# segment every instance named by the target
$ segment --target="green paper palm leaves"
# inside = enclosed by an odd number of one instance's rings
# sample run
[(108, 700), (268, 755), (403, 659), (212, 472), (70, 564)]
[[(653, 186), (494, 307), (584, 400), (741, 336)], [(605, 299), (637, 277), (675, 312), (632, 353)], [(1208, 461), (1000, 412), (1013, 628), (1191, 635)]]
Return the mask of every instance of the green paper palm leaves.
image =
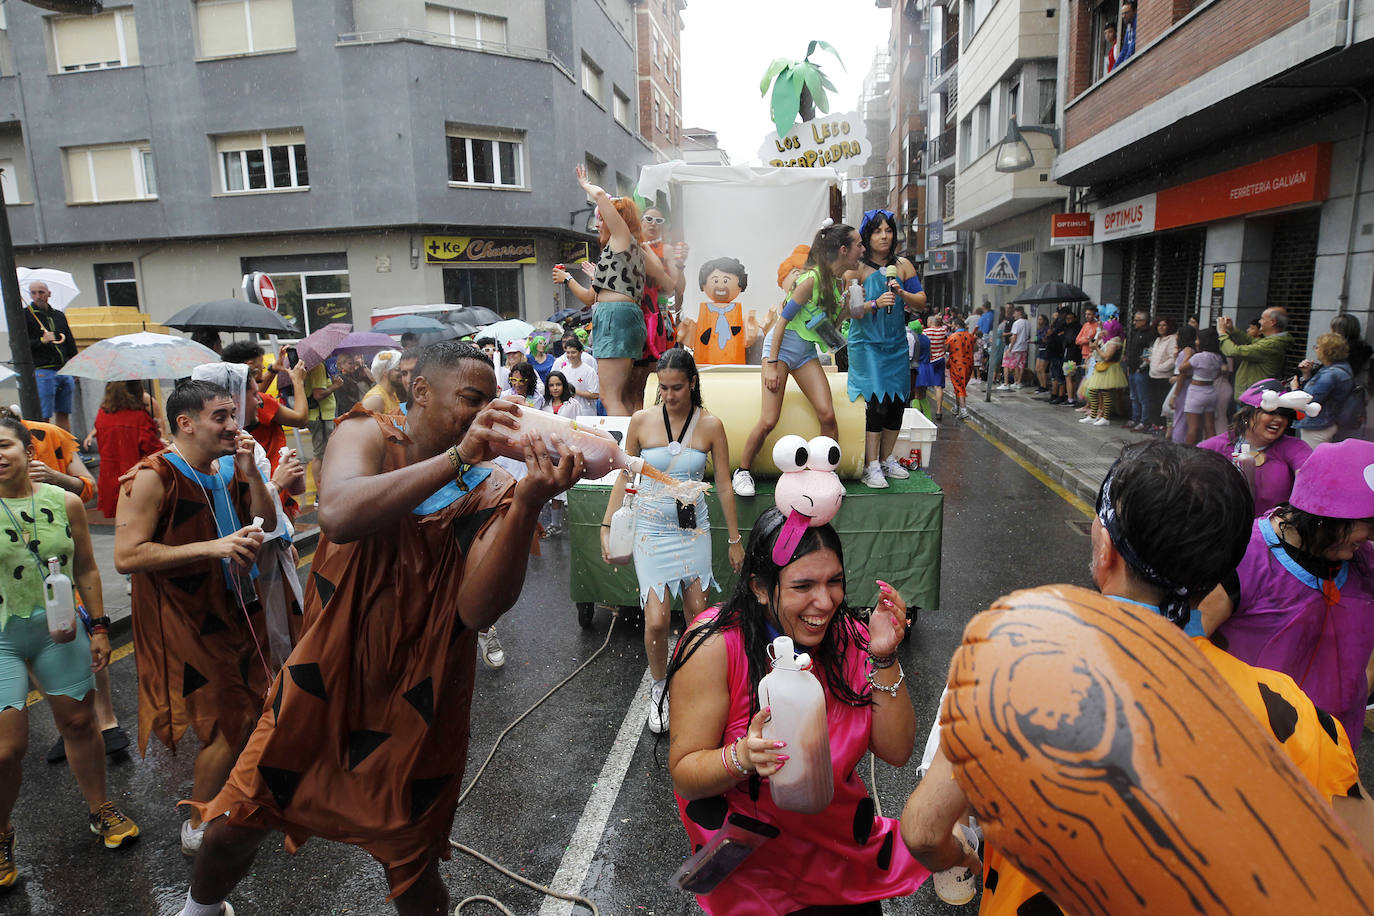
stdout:
[(817, 64), (808, 60), (818, 47), (832, 54), (843, 69), (844, 65), (836, 49), (825, 41), (813, 40), (808, 43), (806, 56), (801, 61), (791, 61), (786, 58), (777, 58), (770, 63), (760, 84), (760, 95), (767, 94), (770, 84), (773, 88), (771, 102), (771, 116), (779, 137), (785, 136), (800, 115), (802, 122), (813, 120), (817, 109), (824, 113), (830, 111), (827, 90), (835, 92), (835, 87)]

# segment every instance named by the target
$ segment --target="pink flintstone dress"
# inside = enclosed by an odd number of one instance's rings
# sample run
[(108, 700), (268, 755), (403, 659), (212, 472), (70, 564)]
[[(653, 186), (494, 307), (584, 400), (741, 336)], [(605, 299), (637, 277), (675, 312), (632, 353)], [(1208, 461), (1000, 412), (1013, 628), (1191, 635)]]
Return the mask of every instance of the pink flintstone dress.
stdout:
[[(1287, 502), (1291, 494), (1296, 472), (1312, 453), (1312, 447), (1299, 439), (1286, 435), (1279, 438), (1266, 449), (1264, 463), (1257, 466), (1255, 474), (1254, 512), (1257, 517), (1265, 514), (1280, 505)], [(1199, 442), (1198, 447), (1213, 451), (1230, 459), (1235, 447), (1229, 433), (1224, 433)]]
[[(738, 812), (778, 827), (781, 834), (761, 847), (710, 894), (697, 896), (702, 909), (713, 916), (782, 916), (810, 906), (857, 904), (912, 894), (930, 874), (912, 858), (901, 838), (898, 819), (875, 816), (874, 804), (855, 769), (869, 748), (872, 721), (871, 707), (853, 707), (832, 698), (827, 688), (827, 711), (835, 789), (832, 803), (814, 816), (780, 809), (772, 802), (767, 781), (744, 780), (723, 795), (689, 802), (677, 796), (678, 808), (694, 852), (709, 841), (731, 812)], [(753, 698), (742, 636), (737, 628), (722, 630), (728, 652), (729, 713), (722, 743), (729, 743), (747, 732)], [(852, 649), (845, 663), (845, 677), (855, 690), (867, 690), (865, 654)], [(856, 623), (857, 632), (866, 640), (867, 628)], [(697, 619), (708, 619), (717, 612), (713, 607)]]
[(1256, 520), (1246, 554), (1237, 569), (1241, 592), (1237, 607), (1213, 636), (1213, 641), (1231, 655), (1254, 666), (1280, 671), (1291, 676), (1317, 707), (1342, 721), (1352, 745), (1358, 747), (1363, 731), (1368, 690), (1365, 669), (1374, 648), (1374, 584), (1368, 573), (1374, 566), (1374, 544), (1363, 544), (1353, 560), (1344, 562), (1332, 580), (1320, 580), (1297, 564), (1283, 549), (1267, 515)]

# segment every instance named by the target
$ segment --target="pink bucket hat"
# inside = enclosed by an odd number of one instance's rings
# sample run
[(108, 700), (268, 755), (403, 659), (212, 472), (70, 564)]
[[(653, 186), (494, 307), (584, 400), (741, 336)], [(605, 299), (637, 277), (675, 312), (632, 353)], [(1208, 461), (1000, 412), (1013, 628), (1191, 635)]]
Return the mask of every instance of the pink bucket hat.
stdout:
[(1290, 502), (1296, 508), (1320, 517), (1343, 519), (1374, 518), (1374, 443), (1356, 439), (1349, 439), (1339, 443), (1326, 443), (1318, 445), (1296, 474)]

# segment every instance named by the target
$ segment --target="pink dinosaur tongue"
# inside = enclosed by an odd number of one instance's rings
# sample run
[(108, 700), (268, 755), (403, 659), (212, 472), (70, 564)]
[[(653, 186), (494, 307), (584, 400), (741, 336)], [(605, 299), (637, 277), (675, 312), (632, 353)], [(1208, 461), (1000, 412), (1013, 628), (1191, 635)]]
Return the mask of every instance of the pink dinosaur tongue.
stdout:
[(788, 565), (793, 557), (793, 553), (809, 526), (809, 519), (795, 510), (792, 510), (783, 525), (772, 552), (772, 557), (775, 564), (780, 567)]

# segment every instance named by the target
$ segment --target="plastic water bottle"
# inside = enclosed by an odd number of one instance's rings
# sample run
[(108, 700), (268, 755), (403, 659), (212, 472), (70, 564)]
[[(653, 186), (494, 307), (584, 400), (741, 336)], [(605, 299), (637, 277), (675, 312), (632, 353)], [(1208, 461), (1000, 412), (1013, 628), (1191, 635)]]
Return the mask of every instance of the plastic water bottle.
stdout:
[(630, 563), (633, 557), (635, 519), (633, 503), (637, 492), (635, 488), (626, 486), (624, 501), (612, 516), (608, 537), (608, 559), (611, 564), (622, 565)]
[(1245, 479), (1251, 490), (1252, 495), (1255, 491), (1255, 479), (1258, 462), (1249, 442), (1241, 441), (1237, 450), (1232, 456), (1233, 462)]
[(803, 813), (818, 813), (828, 806), (834, 795), (834, 778), (827, 727), (825, 695), (819, 681), (811, 672), (811, 659), (807, 653), (794, 654), (792, 638), (778, 635), (772, 642), (774, 660), (771, 671), (758, 685), (761, 708), (771, 708), (771, 719), (762, 726), (765, 739), (786, 741), (784, 752), (790, 757), (780, 771), (768, 779), (772, 798), (779, 807)]
[(47, 559), (49, 574), (44, 581), (44, 592), (47, 624), (50, 636), (55, 643), (66, 643), (75, 639), (75, 601), (71, 579), (60, 571), (60, 563), (57, 557)]
[(862, 288), (857, 279), (851, 279), (847, 292), (847, 298), (846, 302), (850, 317), (857, 319), (865, 316), (866, 304)]

